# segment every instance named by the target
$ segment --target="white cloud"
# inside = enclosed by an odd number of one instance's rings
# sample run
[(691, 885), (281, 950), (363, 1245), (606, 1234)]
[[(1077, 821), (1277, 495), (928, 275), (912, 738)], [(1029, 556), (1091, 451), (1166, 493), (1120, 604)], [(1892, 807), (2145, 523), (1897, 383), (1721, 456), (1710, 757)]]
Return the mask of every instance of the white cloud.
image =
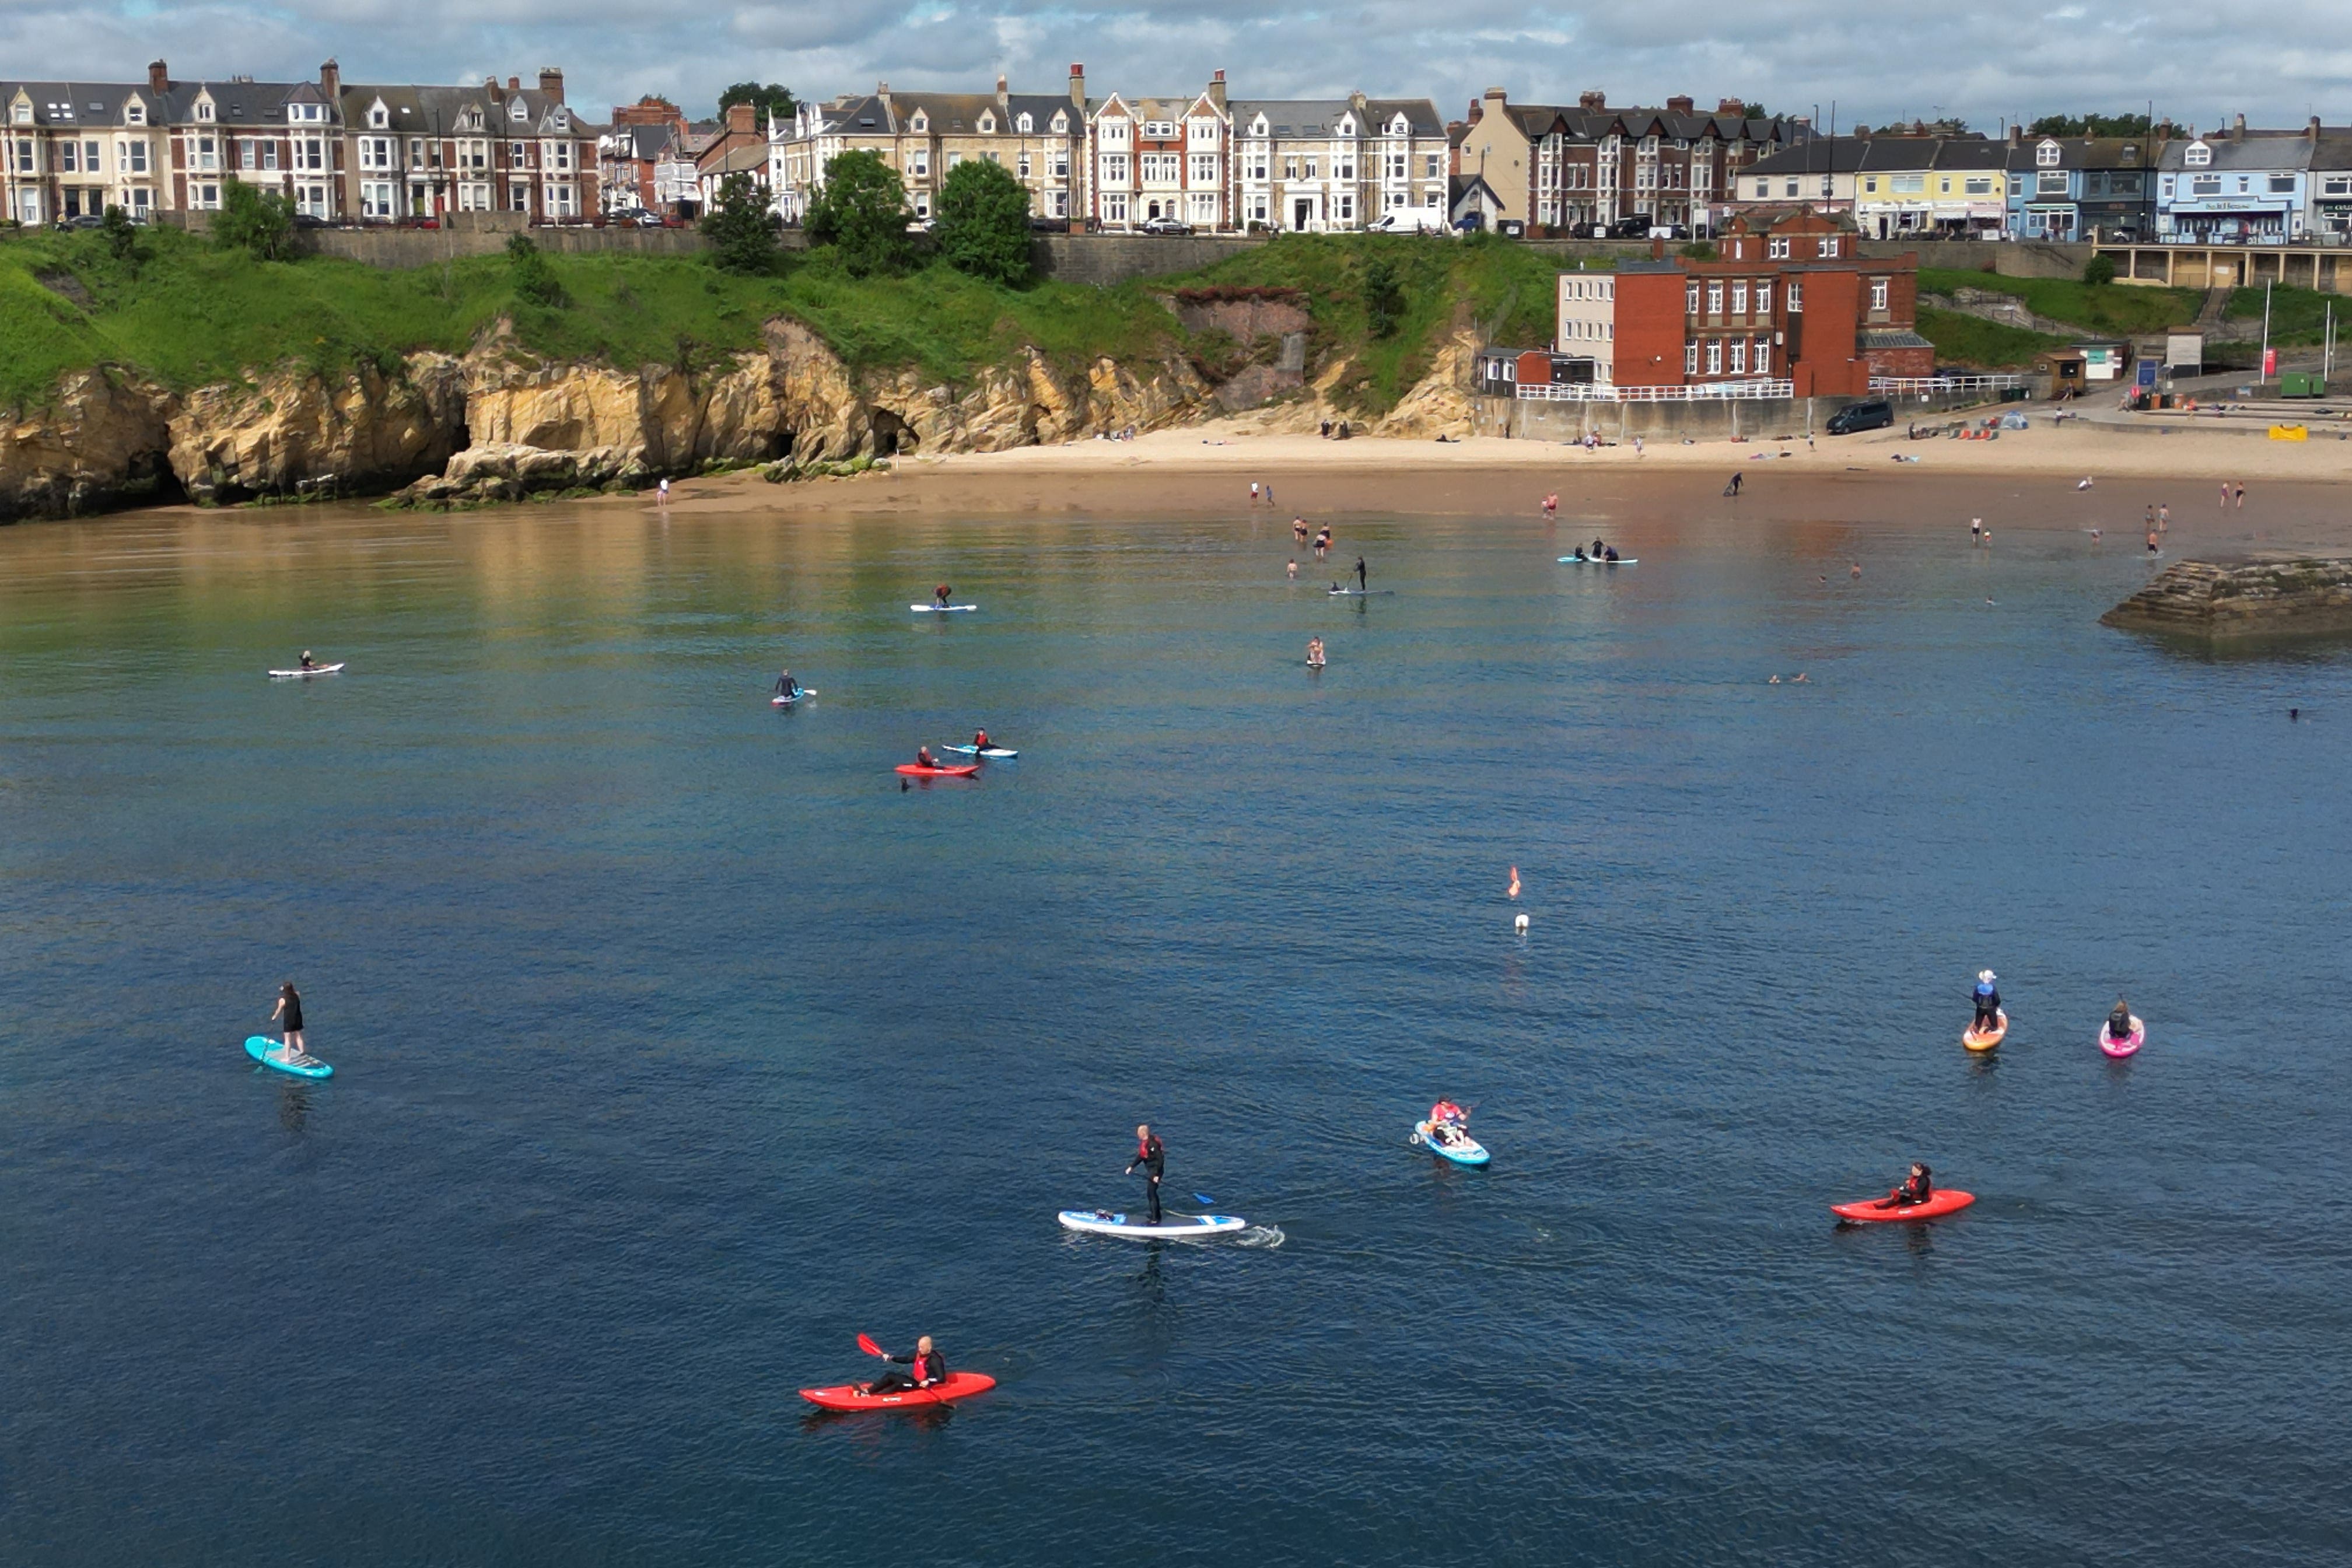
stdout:
[(2122, 15), (2047, 0), (1986, 0), (1967, 8), (1906, 12), (1896, 25), (1858, 28), (1851, 0), (1664, 0), (1530, 10), (1489, 0), (1439, 6), (1392, 0), (1270, 16), (1252, 0), (1200, 0), (1174, 9), (1123, 0), (923, 0), (913, 7), (871, 0), (751, 4), (683, 12), (616, 0), (221, 0), (170, 7), (148, 0), (0, 0), (0, 75), (137, 80), (158, 55), (180, 76), (310, 77), (331, 55), (350, 79), (450, 81), (490, 68), (529, 79), (545, 63), (563, 66), (572, 100), (592, 114), (654, 90), (707, 113), (721, 85), (756, 76), (815, 96), (870, 88), (879, 79), (908, 88), (985, 87), (1002, 70), (1024, 90), (1060, 91), (1069, 62), (1085, 61), (1091, 87), (1149, 93), (1192, 91), (1222, 67), (1236, 97), (1322, 95), (1360, 88), (1380, 96), (1431, 96), (1450, 118), (1487, 85), (1506, 86), (1519, 101), (1567, 101), (1595, 87), (1621, 103), (1738, 96), (1799, 113), (1836, 101), (1840, 123), (1956, 113), (1988, 130), (2004, 117), (2146, 106), (2202, 126), (2242, 111), (2256, 123), (2352, 122), (2352, 50), (2283, 47), (2280, 39), (2326, 39), (2340, 32), (2342, 0), (2278, 0), (2256, 26), (2204, 0), (2146, 0)]

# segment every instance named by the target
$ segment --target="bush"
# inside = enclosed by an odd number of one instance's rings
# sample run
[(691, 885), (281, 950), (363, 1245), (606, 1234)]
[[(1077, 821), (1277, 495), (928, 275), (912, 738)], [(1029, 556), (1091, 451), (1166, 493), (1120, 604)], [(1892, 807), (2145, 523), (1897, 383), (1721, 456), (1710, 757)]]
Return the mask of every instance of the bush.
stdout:
[(570, 300), (561, 283), (533, 241), (524, 235), (514, 235), (506, 246), (514, 289), (520, 297), (533, 303), (552, 309), (566, 306)]
[(224, 185), (221, 207), (212, 216), (211, 233), (215, 246), (225, 249), (241, 249), (257, 260), (285, 260), (293, 254), (294, 206), (289, 196), (263, 190), (233, 178)]
[(1362, 287), (1369, 329), (1375, 338), (1385, 339), (1393, 335), (1407, 307), (1404, 293), (1392, 261), (1385, 255), (1374, 255), (1363, 268)]
[(100, 227), (110, 253), (116, 260), (135, 262), (138, 258), (138, 234), (122, 207), (109, 204), (104, 209)]
[(2116, 267), (2112, 258), (2105, 255), (2095, 255), (2085, 266), (2083, 279), (2085, 284), (2095, 287), (2112, 284), (2116, 275)]
[(936, 234), (941, 256), (957, 270), (988, 281), (1016, 286), (1030, 280), (1029, 193), (1015, 177), (996, 162), (970, 158), (949, 171), (940, 188), (936, 212)]
[(875, 152), (850, 152), (835, 155), (826, 164), (824, 184), (812, 196), (803, 220), (811, 244), (837, 249), (847, 271), (856, 278), (904, 270), (913, 253), (907, 229), (908, 211), (904, 187), (897, 173)]
[(736, 174), (726, 176), (710, 212), (702, 218), (699, 227), (711, 241), (714, 259), (722, 269), (748, 275), (772, 271), (777, 253), (779, 220), (749, 174)]

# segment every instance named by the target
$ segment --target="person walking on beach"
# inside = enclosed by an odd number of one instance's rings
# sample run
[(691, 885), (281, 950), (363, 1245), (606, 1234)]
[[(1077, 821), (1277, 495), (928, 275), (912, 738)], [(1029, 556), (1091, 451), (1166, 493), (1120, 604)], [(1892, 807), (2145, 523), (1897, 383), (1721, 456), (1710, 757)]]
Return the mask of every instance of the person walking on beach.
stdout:
[(1295, 516), (1292, 527), (1295, 542), (1304, 543), (1308, 536), (1308, 529), (1302, 516)]
[(1148, 1124), (1139, 1124), (1137, 1129), (1138, 1146), (1135, 1157), (1127, 1167), (1126, 1173), (1132, 1174), (1139, 1163), (1145, 1168), (1148, 1184), (1149, 1223), (1155, 1226), (1162, 1223), (1160, 1189), (1164, 1170), (1164, 1145)]
[(1542, 504), (1542, 512), (1548, 519), (1556, 517), (1558, 507), (1558, 498), (1556, 492), (1546, 496)]
[(1980, 518), (1972, 518), (1970, 524), (1971, 543), (1973, 548), (1980, 543), (1982, 526)]
[(2159, 553), (2158, 535), (2154, 528), (2150, 527), (2146, 535), (2147, 551), (2152, 555)]
[(1275, 503), (1272, 487), (1270, 481), (1265, 484), (1264, 489), (1265, 504), (1268, 509), (1272, 509)]
[(301, 1000), (292, 982), (289, 980), (281, 984), (280, 991), (269, 1022), (281, 1024), (283, 1031), (282, 1058), (290, 1065), (308, 1065), (310, 1059), (307, 1052)]

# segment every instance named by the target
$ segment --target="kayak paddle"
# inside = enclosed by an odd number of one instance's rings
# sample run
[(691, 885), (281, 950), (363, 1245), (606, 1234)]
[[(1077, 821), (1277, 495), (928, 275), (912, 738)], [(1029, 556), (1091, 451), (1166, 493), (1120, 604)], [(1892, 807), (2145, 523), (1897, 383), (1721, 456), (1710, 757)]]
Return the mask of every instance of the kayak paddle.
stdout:
[(867, 1334), (862, 1332), (857, 1335), (857, 1343), (860, 1350), (866, 1353), (880, 1357), (887, 1353)]

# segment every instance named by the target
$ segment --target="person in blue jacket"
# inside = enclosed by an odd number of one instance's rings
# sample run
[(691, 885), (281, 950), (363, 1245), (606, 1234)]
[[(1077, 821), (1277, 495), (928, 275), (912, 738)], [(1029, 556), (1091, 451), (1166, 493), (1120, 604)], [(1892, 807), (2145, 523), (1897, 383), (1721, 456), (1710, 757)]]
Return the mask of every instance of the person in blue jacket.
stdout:
[(1979, 973), (1974, 990), (1974, 1022), (1971, 1028), (1977, 1033), (1989, 1033), (2000, 1026), (2000, 998), (1996, 986), (1996, 974), (1988, 968)]

